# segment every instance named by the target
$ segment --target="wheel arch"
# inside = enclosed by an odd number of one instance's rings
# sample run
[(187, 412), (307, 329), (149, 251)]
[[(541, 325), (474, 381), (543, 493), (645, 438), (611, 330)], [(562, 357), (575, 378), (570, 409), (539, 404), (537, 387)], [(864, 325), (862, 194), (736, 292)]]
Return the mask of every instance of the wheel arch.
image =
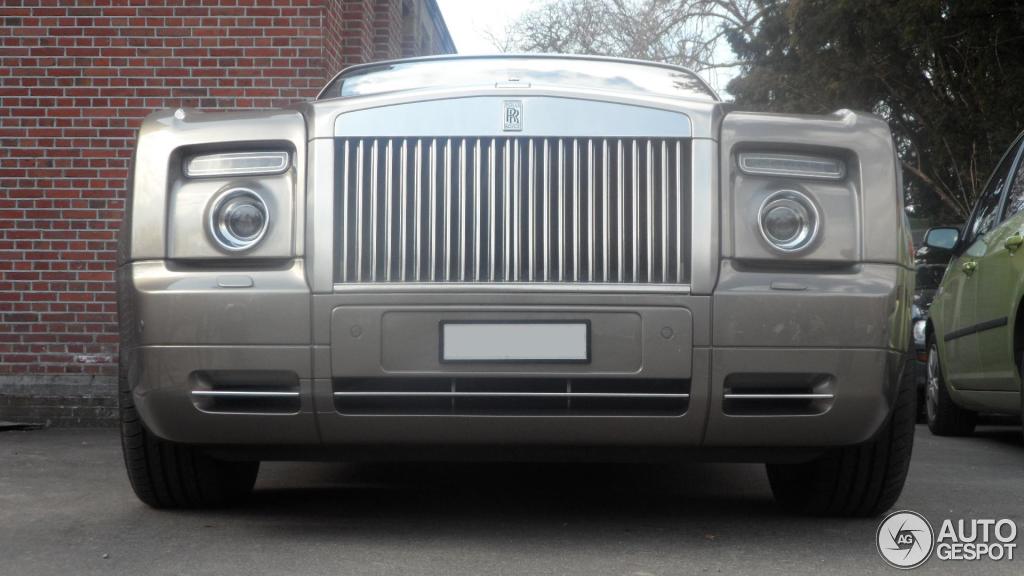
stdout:
[[(926, 354), (930, 350), (931, 344), (934, 342), (937, 346), (941, 348), (940, 343), (936, 334), (936, 330), (933, 318), (930, 314), (926, 321), (925, 334), (925, 338)], [(942, 351), (940, 348), (940, 360), (942, 355)]]
[(932, 315), (929, 316), (926, 322), (925, 337), (926, 354), (930, 354), (931, 344), (934, 342), (938, 350), (938, 360), (940, 369), (943, 374), (947, 374), (947, 367), (945, 364), (945, 356), (942, 343), (936, 329)]
[(1019, 377), (1024, 381), (1024, 374), (1020, 374), (1021, 366), (1020, 360), (1022, 352), (1024, 352), (1024, 294), (1016, 301), (1016, 308), (1011, 314), (1013, 324), (1009, 327), (1013, 335), (1012, 349), (1014, 364), (1017, 368)]

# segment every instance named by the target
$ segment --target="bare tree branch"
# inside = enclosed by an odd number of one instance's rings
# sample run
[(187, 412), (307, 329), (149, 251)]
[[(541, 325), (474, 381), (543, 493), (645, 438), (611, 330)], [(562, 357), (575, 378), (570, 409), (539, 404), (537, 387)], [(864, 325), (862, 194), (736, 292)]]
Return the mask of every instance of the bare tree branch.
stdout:
[(727, 29), (739, 29), (748, 35), (752, 33), (764, 12), (775, 0), (550, 0), (537, 8), (525, 14), (505, 31), (504, 37), (491, 37), (492, 43), (502, 51), (514, 50), (527, 52), (582, 53), (662, 61), (686, 66), (698, 71), (739, 66), (738, 62), (716, 62), (716, 52), (725, 38)]
[(932, 188), (941, 201), (956, 214), (963, 218), (967, 218), (967, 210), (956, 201), (948, 192), (946, 187), (932, 179), (924, 171), (904, 160), (901, 163), (904, 169), (923, 182)]

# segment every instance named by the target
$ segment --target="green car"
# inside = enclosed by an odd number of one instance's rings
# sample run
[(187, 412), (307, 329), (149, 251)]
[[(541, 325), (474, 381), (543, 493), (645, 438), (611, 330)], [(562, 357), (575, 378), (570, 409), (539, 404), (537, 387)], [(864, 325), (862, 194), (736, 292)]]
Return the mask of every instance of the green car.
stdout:
[(936, 435), (967, 435), (974, 430), (978, 412), (1018, 415), (1022, 412), (1021, 376), (1024, 364), (1024, 249), (1024, 163), (1022, 157), (1024, 138), (1019, 135), (995, 169), (963, 229), (943, 227), (929, 230), (924, 241), (931, 250), (950, 250), (952, 257), (934, 300), (927, 329), (928, 353), (926, 396), (926, 414), (930, 430)]

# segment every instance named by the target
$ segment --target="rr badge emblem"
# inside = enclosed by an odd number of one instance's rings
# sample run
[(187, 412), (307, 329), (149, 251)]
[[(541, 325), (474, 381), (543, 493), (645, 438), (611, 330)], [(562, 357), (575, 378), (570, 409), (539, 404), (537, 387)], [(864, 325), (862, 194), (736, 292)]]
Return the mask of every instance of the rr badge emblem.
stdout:
[(522, 131), (523, 127), (523, 108), (522, 101), (516, 100), (507, 100), (503, 102), (503, 131)]

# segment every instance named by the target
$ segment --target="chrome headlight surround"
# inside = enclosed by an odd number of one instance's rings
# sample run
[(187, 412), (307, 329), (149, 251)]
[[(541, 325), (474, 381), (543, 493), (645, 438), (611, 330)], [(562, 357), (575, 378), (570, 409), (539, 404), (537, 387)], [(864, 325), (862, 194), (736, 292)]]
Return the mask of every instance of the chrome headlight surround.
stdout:
[[(220, 248), (226, 251), (236, 253), (245, 251), (253, 248), (262, 240), (269, 228), (270, 220), (270, 212), (268, 206), (262, 197), (252, 189), (243, 187), (231, 187), (217, 195), (211, 205), (208, 215), (208, 230), (211, 237)], [(231, 217), (240, 211), (254, 209), (258, 211), (261, 223), (257, 231), (251, 234), (243, 234), (234, 229), (231, 223)]]
[[(805, 249), (816, 239), (820, 226), (820, 216), (817, 208), (812, 200), (806, 194), (793, 190), (779, 190), (768, 195), (762, 203), (757, 214), (758, 226), (762, 237), (771, 248), (779, 252), (788, 254), (797, 253)], [(787, 215), (797, 220), (797, 227), (794, 232), (783, 237), (772, 232), (770, 225), (766, 225), (766, 219), (773, 214)]]

